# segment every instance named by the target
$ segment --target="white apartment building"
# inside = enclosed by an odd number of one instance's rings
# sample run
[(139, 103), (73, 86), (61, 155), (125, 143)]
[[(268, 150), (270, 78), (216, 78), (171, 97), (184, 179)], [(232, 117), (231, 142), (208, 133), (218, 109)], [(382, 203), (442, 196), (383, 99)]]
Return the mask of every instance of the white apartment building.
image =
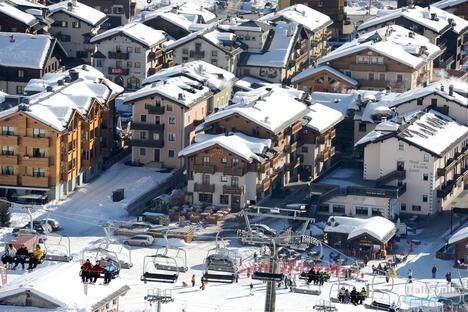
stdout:
[(67, 0), (48, 6), (50, 13), (49, 17), (55, 20), (50, 29), (50, 33), (56, 37), (62, 45), (69, 57), (81, 59), (85, 63), (90, 64), (91, 60), (91, 55), (94, 51), (95, 45), (90, 43), (90, 38), (97, 35), (101, 25), (107, 18), (106, 14), (75, 0)]
[(93, 56), (93, 63), (94, 67), (100, 70), (105, 74), (107, 78), (129, 90), (136, 90), (140, 87), (144, 79), (162, 69), (165, 63), (165, 57), (162, 48), (162, 44), (167, 41), (167, 35), (162, 31), (156, 30), (143, 24), (135, 23), (131, 23), (126, 25), (114, 28), (97, 35), (91, 39), (91, 43), (98, 45)]
[(452, 200), (457, 197), (464, 188), (468, 174), (468, 127), (461, 125), (449, 117), (434, 110), (409, 113), (379, 124), (375, 129), (355, 144), (364, 147), (364, 165), (363, 178), (367, 180), (380, 181), (384, 180), (391, 181), (397, 185), (406, 185), (406, 192), (400, 197), (401, 205), (401, 213), (425, 215), (431, 215), (446, 209)]

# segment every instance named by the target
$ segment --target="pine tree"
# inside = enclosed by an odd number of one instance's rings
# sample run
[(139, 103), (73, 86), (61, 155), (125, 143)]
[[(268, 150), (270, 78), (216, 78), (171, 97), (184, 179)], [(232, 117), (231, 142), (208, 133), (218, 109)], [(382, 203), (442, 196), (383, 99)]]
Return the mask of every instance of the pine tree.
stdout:
[(8, 227), (10, 224), (10, 215), (9, 206), (7, 205), (0, 205), (0, 227)]

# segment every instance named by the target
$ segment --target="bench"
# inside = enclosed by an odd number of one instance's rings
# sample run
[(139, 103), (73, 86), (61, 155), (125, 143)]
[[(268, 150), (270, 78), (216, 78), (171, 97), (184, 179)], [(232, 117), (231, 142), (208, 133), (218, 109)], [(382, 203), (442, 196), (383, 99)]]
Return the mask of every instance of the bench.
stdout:
[(207, 273), (203, 275), (204, 279), (208, 281), (209, 282), (229, 283), (233, 283), (235, 280), (235, 275), (233, 274), (225, 275), (227, 274), (213, 274)]
[(337, 308), (330, 302), (323, 300), (319, 300), (318, 303), (313, 306), (314, 309), (318, 311), (329, 312), (337, 311)]
[(281, 273), (277, 273), (259, 272), (254, 272), (252, 276), (252, 279), (266, 281), (272, 281), (279, 282), (283, 281), (284, 277), (285, 276)]
[(320, 295), (321, 293), (321, 291), (316, 289), (298, 288), (296, 288), (292, 291), (299, 294)]
[(376, 301), (373, 301), (370, 305), (366, 304), (365, 307), (369, 309), (373, 309), (385, 311), (388, 311), (390, 306), (391, 305), (380, 302)]
[(176, 274), (170, 274), (152, 273), (146, 272), (141, 276), (141, 280), (145, 283), (150, 282), (157, 282), (170, 283), (174, 283), (178, 280), (178, 275)]

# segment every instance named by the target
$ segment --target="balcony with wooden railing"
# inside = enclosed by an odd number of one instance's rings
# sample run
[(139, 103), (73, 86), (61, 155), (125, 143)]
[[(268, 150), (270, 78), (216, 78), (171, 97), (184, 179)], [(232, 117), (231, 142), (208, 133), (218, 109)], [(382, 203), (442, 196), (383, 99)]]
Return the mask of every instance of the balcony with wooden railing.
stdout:
[(129, 58), (129, 53), (123, 52), (115, 52), (109, 51), (108, 53), (108, 57), (109, 59), (113, 59), (128, 60)]
[(130, 142), (132, 146), (145, 147), (161, 148), (164, 147), (164, 141), (162, 140), (144, 140), (132, 139)]
[(18, 183), (18, 177), (15, 175), (0, 175), (0, 185), (17, 185)]
[(49, 187), (49, 177), (43, 176), (45, 177), (33, 176), (29, 176), (23, 175), (21, 178), (21, 185), (25, 186), (40, 187)]
[(193, 169), (194, 172), (201, 173), (213, 174), (215, 172), (215, 168), (213, 165), (205, 164), (194, 164)]
[(161, 115), (165, 113), (165, 108), (164, 106), (148, 105), (144, 107), (148, 112), (150, 114)]
[(350, 64), (349, 65), (349, 69), (352, 71), (371, 72), (387, 72), (388, 70), (387, 65), (383, 64), (377, 64), (357, 63), (352, 63)]
[(226, 194), (240, 195), (244, 193), (244, 187), (239, 186), (225, 185), (223, 187), (223, 193)]
[(209, 193), (213, 193), (215, 189), (215, 185), (213, 184), (207, 184), (199, 183), (195, 183), (194, 186), (194, 191), (196, 192)]
[(13, 146), (18, 145), (18, 136), (12, 135), (0, 135), (0, 145), (5, 146)]
[(0, 155), (0, 164), (3, 165), (17, 165), (18, 163), (18, 155)]
[(46, 137), (21, 137), (21, 144), (26, 146), (40, 148), (45, 148), (49, 147), (50, 143), (50, 138)]
[(25, 156), (20, 159), (20, 164), (24, 166), (31, 167), (40, 168), (44, 168), (49, 167), (49, 166), (51, 162), (49, 157), (37, 157), (29, 156)]
[(131, 125), (131, 130), (151, 130), (160, 131), (164, 130), (164, 124), (149, 123), (141, 122), (132, 122)]

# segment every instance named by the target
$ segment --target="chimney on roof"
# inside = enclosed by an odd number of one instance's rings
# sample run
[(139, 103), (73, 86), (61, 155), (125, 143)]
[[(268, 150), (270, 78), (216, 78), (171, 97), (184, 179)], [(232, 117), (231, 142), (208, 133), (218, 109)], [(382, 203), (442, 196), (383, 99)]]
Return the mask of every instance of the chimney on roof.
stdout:
[(413, 0), (407, 0), (407, 7), (412, 9), (413, 7), (414, 9), (414, 5)]
[(444, 91), (444, 85), (441, 85), (440, 90), (443, 91)]
[(436, 13), (431, 13), (431, 20), (437, 21), (438, 20), (437, 15)]
[(53, 89), (52, 88), (49, 84), (46, 88), (47, 93), (48, 92), (52, 92)]
[(12, 35), (10, 35), (10, 42), (13, 42), (11, 43), (15, 42), (15, 37), (12, 33)]
[(449, 87), (449, 96), (453, 96), (454, 88), (453, 84), (452, 86), (451, 84)]
[(178, 96), (178, 100), (185, 100), (185, 95), (183, 93), (179, 93)]
[(77, 6), (77, 0), (72, 0), (72, 4), (74, 8), (75, 7)]
[(65, 80), (61, 79), (57, 81), (57, 83), (59, 86), (63, 86), (64, 85), (64, 81)]
[(73, 11), (73, 7), (74, 7), (73, 3), (71, 1), (67, 3), (67, 8), (69, 11)]
[(409, 38), (414, 38), (415, 37), (415, 33), (412, 31), (410, 31), (408, 35)]
[(79, 76), (79, 74), (76, 70), (72, 69), (70, 69), (69, 72), (70, 79), (71, 81), (75, 81), (78, 80)]

